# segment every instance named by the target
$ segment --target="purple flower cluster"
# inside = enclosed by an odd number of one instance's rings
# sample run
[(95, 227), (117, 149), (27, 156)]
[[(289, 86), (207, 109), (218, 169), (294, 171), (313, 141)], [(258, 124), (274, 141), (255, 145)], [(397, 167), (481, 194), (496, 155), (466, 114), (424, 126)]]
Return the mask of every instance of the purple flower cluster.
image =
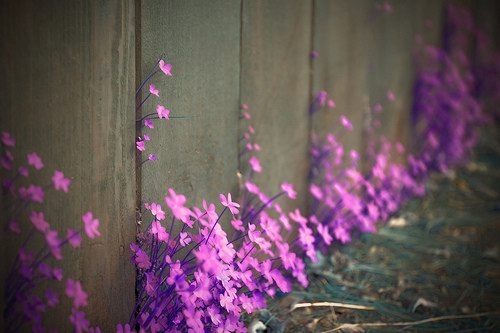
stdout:
[[(310, 215), (309, 220), (316, 225), (315, 246), (322, 250), (327, 250), (329, 245), (335, 240), (344, 243), (351, 241), (352, 233), (357, 230), (361, 232), (376, 232), (377, 221), (384, 221), (397, 210), (406, 199), (414, 195), (423, 195), (425, 189), (420, 179), (421, 175), (399, 163), (394, 162), (395, 156), (404, 154), (404, 147), (399, 143), (393, 146), (387, 139), (382, 138), (378, 145), (373, 145), (365, 156), (369, 162), (365, 166), (364, 170), (360, 164), (360, 155), (355, 149), (345, 153), (344, 146), (333, 133), (329, 133), (323, 142), (314, 136), (311, 151), (310, 191), (311, 199)], [(339, 118), (346, 131), (352, 131), (352, 125), (345, 115)], [(375, 134), (370, 142), (375, 142)]]
[(481, 81), (481, 77), (474, 75), (471, 62), (466, 53), (468, 40), (473, 30), (473, 21), (469, 11), (455, 6), (448, 6), (448, 21), (445, 48), (440, 48), (429, 46), (423, 48), (418, 63), (419, 71), (414, 90), (415, 101), (412, 114), (415, 131), (414, 133), (417, 153), (422, 162), (431, 170), (444, 171), (466, 160), (479, 137), (480, 126), (486, 123), (487, 119), (476, 96), (476, 87)]
[[(55, 170), (50, 182), (44, 186), (31, 183), (29, 179), (30, 172), (38, 172), (44, 168), (44, 164), (40, 156), (34, 152), (27, 154), (26, 164), (14, 167), (14, 156), (12, 151), (15, 146), (15, 139), (7, 132), (1, 132), (1, 150), (2, 186), (2, 210), (6, 219), (3, 223), (6, 231), (23, 239), (5, 282), (5, 308), (3, 314), (7, 331), (14, 332), (24, 329), (27, 325), (32, 332), (45, 332), (44, 318), (50, 316), (50, 309), (59, 306), (59, 295), (51, 285), (64, 281), (63, 269), (55, 264), (63, 260), (62, 250), (66, 244), (74, 248), (81, 246), (83, 231), (91, 239), (99, 236), (99, 220), (94, 218), (90, 211), (82, 216), (83, 225), (79, 230), (68, 228), (65, 236), (60, 237), (58, 231), (52, 228), (45, 216), (43, 205), (47, 191), (52, 190), (68, 193), (71, 182), (61, 171)], [(81, 308), (87, 306), (87, 295), (80, 282), (67, 278), (65, 285), (66, 296), (73, 301), (69, 319), (77, 332), (99, 332), (99, 328), (92, 328)], [(42, 242), (33, 241), (35, 237), (41, 237)]]
[[(265, 296), (273, 297), (277, 291), (290, 292), (294, 278), (306, 287), (308, 283), (301, 254), (307, 249), (315, 258), (310, 231), (307, 221), (298, 210), (286, 214), (275, 201), (284, 194), (293, 200), (296, 194), (291, 184), (283, 183), (279, 193), (271, 197), (262, 192), (252, 180), (253, 173), (263, 171), (259, 161), (255, 154), (248, 157), (249, 173), (244, 179), (240, 200), (235, 202), (231, 194), (221, 194), (217, 204), (203, 200), (201, 207), (186, 207), (186, 197), (170, 188), (164, 199), (166, 212), (160, 203), (146, 203), (145, 207), (149, 214), (149, 222), (145, 230), (138, 236), (138, 242), (131, 245), (133, 260), (138, 270), (138, 300), (127, 325), (118, 325), (118, 332), (127, 332), (139, 326), (141, 331), (162, 332), (198, 332), (202, 331), (219, 332), (246, 332), (242, 319), (242, 314), (265, 308)], [(243, 138), (245, 155), (259, 151), (261, 147), (252, 141), (253, 129), (250, 125)], [(299, 227), (301, 236), (297, 246), (288, 244), (286, 234), (292, 233), (292, 223)], [(231, 226), (224, 230), (222, 220)], [(250, 120), (250, 115), (244, 110), (243, 116)]]
[[(315, 245), (324, 250), (336, 239), (342, 243), (350, 241), (353, 232), (375, 232), (378, 221), (386, 221), (409, 197), (425, 195), (424, 180), (431, 171), (443, 172), (456, 165), (465, 161), (478, 140), (480, 127), (488, 120), (475, 94), (481, 81), (481, 77), (475, 76), (465, 52), (468, 36), (474, 28), (470, 12), (454, 7), (449, 7), (449, 16), (448, 41), (445, 49), (428, 46), (424, 47), (418, 60), (419, 73), (415, 86), (412, 116), (415, 146), (412, 153), (405, 155), (405, 147), (400, 143), (394, 144), (376, 132), (381, 122), (375, 117), (384, 109), (380, 102), (371, 107), (371, 123), (368, 129), (367, 151), (363, 155), (363, 167), (359, 167), (359, 155), (357, 151), (344, 152), (344, 146), (333, 133), (328, 134), (323, 142), (314, 136), (311, 151), (310, 193), (312, 198), (310, 221), (317, 224)], [(311, 104), (310, 115), (314, 114), (329, 104), (334, 105), (326, 91), (320, 91)], [(338, 119), (346, 130), (352, 131), (352, 123), (341, 114)], [(498, 98), (498, 90), (490, 85), (484, 91), (492, 92), (493, 98)], [(391, 90), (387, 92), (387, 101), (392, 102), (397, 98)]]

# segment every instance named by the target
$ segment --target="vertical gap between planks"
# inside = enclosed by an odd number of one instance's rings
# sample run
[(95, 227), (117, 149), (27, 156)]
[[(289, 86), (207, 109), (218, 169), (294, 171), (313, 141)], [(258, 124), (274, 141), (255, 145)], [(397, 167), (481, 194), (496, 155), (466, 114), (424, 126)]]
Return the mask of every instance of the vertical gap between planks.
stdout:
[[(135, 92), (137, 87), (140, 85), (142, 78), (142, 13), (141, 9), (142, 5), (141, 0), (136, 0), (135, 3), (135, 75), (135, 86), (133, 90)], [(141, 215), (142, 187), (142, 180), (141, 163), (142, 155), (140, 151), (135, 148), (135, 143), (133, 146), (136, 153), (135, 156), (135, 179), (136, 191), (135, 196), (136, 212), (135, 216), (136, 230), (136, 237), (139, 230), (140, 226), (137, 222), (142, 220)], [(141, 135), (141, 123), (136, 123), (137, 115), (137, 111), (134, 110), (135, 134), (134, 140)], [(139, 297), (138, 293), (137, 278), (135, 278), (134, 290), (135, 300), (135, 304)], [(140, 93), (134, 97), (136, 101), (135, 108), (137, 108), (141, 101), (142, 93)], [(136, 267), (136, 275), (137, 277), (138, 271)]]
[(243, 59), (242, 53), (243, 47), (243, 18), (244, 0), (240, 0), (240, 28), (239, 61), (239, 90), (238, 92), (239, 96), (238, 100), (239, 104), (237, 107), (238, 116), (236, 125), (238, 130), (236, 143), (237, 147), (237, 160), (238, 158), (237, 167), (238, 187), (236, 195), (239, 199), (242, 190), (242, 186), (240, 177), (241, 167), (242, 169), (240, 154), (240, 138), (243, 134), (243, 131), (241, 129), (241, 106), (243, 102), (242, 99), (242, 85), (243, 77), (242, 79)]
[(315, 25), (315, 16), (316, 0), (312, 0), (311, 3), (311, 13), (310, 11), (311, 18), (310, 22), (311, 26), (310, 32), (309, 55), (308, 53), (309, 61), (309, 97), (308, 104), (306, 110), (308, 117), (308, 136), (307, 153), (306, 157), (308, 160), (308, 170), (306, 184), (306, 197), (304, 205), (306, 210), (307, 211), (303, 212), (309, 216), (310, 210), (310, 202), (308, 194), (310, 183), (310, 174), (311, 166), (310, 149), (312, 144), (313, 124), (312, 117), (309, 109), (314, 97), (314, 60), (311, 55), (311, 53), (314, 49)]

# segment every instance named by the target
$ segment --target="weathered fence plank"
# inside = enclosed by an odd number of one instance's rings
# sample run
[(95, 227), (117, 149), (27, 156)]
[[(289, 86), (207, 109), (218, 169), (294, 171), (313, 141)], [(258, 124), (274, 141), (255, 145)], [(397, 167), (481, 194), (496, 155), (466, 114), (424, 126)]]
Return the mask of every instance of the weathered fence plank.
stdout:
[[(102, 236), (93, 240), (84, 239), (82, 248), (64, 251), (65, 278), (80, 279), (89, 295), (89, 306), (84, 309), (92, 323), (100, 325), (103, 332), (114, 331), (117, 322), (127, 321), (134, 301), (134, 269), (129, 260), (128, 244), (133, 241), (135, 232), (134, 211), (135, 178), (134, 173), (134, 55), (134, 9), (130, 2), (114, 1), (97, 2), (23, 1), (2, 2), (0, 12), (0, 52), (2, 60), (0, 67), (0, 123), (3, 130), (11, 131), (17, 139), (16, 157), (25, 163), (26, 152), (38, 151), (45, 162), (45, 169), (32, 179), (41, 186), (48, 185), (54, 169), (62, 170), (72, 181), (69, 196), (48, 189), (47, 202), (42, 207), (34, 206), (29, 208), (45, 210), (47, 219), (62, 238), (69, 227), (78, 228), (82, 226), (82, 214), (91, 209), (101, 222), (100, 229)], [(53, 327), (61, 331), (70, 331), (68, 301), (63, 301), (56, 313), (51, 313)], [(29, 209), (23, 221), (26, 230), (28, 223)]]
[[(405, 0), (391, 2), (392, 9), (388, 11), (380, 10), (374, 8), (371, 27), (372, 34), (369, 46), (370, 52), (369, 56), (370, 64), (367, 74), (369, 79), (369, 90), (371, 103), (381, 103), (384, 109), (380, 116), (381, 124), (380, 133), (393, 142), (400, 142), (407, 146), (409, 142), (410, 126), (410, 121), (409, 117), (411, 108), (414, 73), (413, 72), (413, 52), (415, 48), (416, 20), (417, 14), (415, 1)], [(394, 100), (390, 100), (392, 92)]]
[(142, 55), (141, 65), (144, 77), (161, 53), (166, 53), (166, 61), (173, 65), (172, 77), (156, 77), (154, 81), (160, 92), (161, 98), (145, 106), (144, 113), (155, 112), (156, 102), (160, 101), (171, 110), (171, 115), (188, 117), (181, 119), (173, 119), (168, 122), (156, 121), (154, 130), (143, 131), (151, 134), (150, 152), (156, 154), (159, 160), (154, 163), (148, 162), (142, 168), (142, 202), (162, 202), (169, 186), (186, 195), (190, 204), (200, 205), (203, 198), (218, 202), (219, 193), (236, 192), (237, 186), (238, 148), (237, 144), (239, 107), (238, 102), (239, 90), (240, 24), (240, 1), (157, 1), (142, 1), (141, 45)]
[[(363, 120), (369, 101), (367, 76), (371, 26), (373, 3), (369, 1), (334, 0), (317, 0), (315, 4), (314, 21), (314, 50), (318, 52), (318, 58), (313, 61), (313, 93), (317, 94), (320, 90), (326, 90), (337, 106), (333, 109), (324, 108), (313, 116), (312, 131), (322, 139), (326, 133), (331, 132), (344, 144), (346, 149), (354, 149), (360, 152), (364, 149), (363, 138)], [(339, 120), (340, 115), (345, 115), (350, 119), (353, 125), (353, 131), (349, 132), (343, 128)]]
[[(307, 191), (309, 122), (308, 113), (310, 75), (309, 66), (309, 56), (311, 41), (312, 1), (243, 1), (242, 17), (241, 101), (249, 106), (249, 111), (252, 117), (251, 123), (256, 130), (255, 139), (262, 147), (262, 151), (257, 154), (264, 170), (254, 178), (264, 192), (270, 195), (280, 191), (280, 185), (284, 180), (293, 183), (299, 195), (293, 206), (304, 207)], [(243, 158), (240, 162), (242, 170), (248, 170), (246, 163), (247, 158)], [(242, 126), (242, 134), (246, 128)]]

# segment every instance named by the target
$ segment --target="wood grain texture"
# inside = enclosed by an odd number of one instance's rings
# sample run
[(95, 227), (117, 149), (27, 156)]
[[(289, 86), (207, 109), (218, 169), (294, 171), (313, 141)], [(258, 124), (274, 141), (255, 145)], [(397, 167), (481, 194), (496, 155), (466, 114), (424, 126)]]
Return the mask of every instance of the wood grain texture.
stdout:
[[(251, 123), (256, 131), (255, 139), (262, 147), (262, 151), (257, 154), (264, 171), (256, 176), (255, 181), (266, 194), (271, 195), (280, 191), (280, 185), (284, 180), (293, 183), (299, 195), (296, 202), (282, 201), (284, 208), (305, 207), (307, 192), (309, 125), (308, 111), (310, 78), (309, 63), (309, 55), (311, 42), (312, 14), (312, 1), (294, 1), (285, 0), (281, 1), (243, 1), (242, 36), (241, 101), (249, 106), (249, 111), (252, 117)], [(248, 171), (247, 158), (240, 160), (242, 171)], [(242, 135), (246, 126), (246, 122), (242, 125)]]
[[(315, 95), (323, 89), (332, 97), (336, 104), (335, 109), (324, 109), (318, 112), (313, 116), (312, 131), (322, 138), (326, 133), (331, 132), (342, 142), (347, 150), (355, 149), (362, 152), (364, 148), (363, 137), (363, 121), (370, 99), (368, 85), (369, 45), (371, 37), (373, 6), (372, 1), (358, 0), (354, 1), (348, 0), (317, 0), (315, 4), (314, 29), (314, 50), (319, 53), (319, 57), (313, 61), (313, 81), (312, 90)], [(354, 127), (352, 133), (343, 128), (339, 121), (340, 115), (346, 115), (351, 121)]]
[(150, 133), (152, 138), (146, 154), (152, 152), (158, 156), (156, 163), (146, 163), (142, 169), (142, 202), (162, 202), (168, 187), (174, 188), (176, 192), (186, 194), (189, 205), (200, 205), (203, 198), (218, 203), (219, 193), (236, 192), (238, 182), (236, 174), (238, 165), (238, 125), (239, 109), (238, 105), (239, 91), (240, 1), (142, 1), (142, 25), (141, 40), (143, 77), (148, 72), (158, 57), (165, 52), (167, 62), (173, 64), (172, 77), (156, 76), (153, 81), (160, 91), (161, 98), (146, 103), (142, 113), (153, 113), (158, 101), (171, 110), (171, 116), (186, 116), (186, 118), (155, 123), (154, 130), (143, 131)]
[[(84, 309), (93, 325), (99, 325), (103, 332), (114, 331), (116, 323), (126, 321), (134, 302), (134, 269), (129, 260), (128, 244), (135, 239), (134, 206), (135, 185), (134, 166), (134, 58), (134, 8), (131, 2), (111, 1), (73, 1), (69, 2), (51, 1), (4, 1), (1, 5), (0, 53), (2, 60), (0, 67), (0, 120), (1, 128), (12, 132), (18, 141), (15, 156), (24, 161), (27, 152), (38, 151), (45, 162), (45, 169), (33, 177), (34, 183), (48, 185), (54, 169), (60, 169), (73, 181), (68, 195), (48, 190), (46, 204), (31, 208), (45, 210), (47, 219), (61, 236), (66, 234), (66, 227), (81, 228), (81, 215), (90, 209), (100, 220), (101, 237), (91, 240), (85, 237), (81, 248), (64, 251), (65, 259), (62, 263), (66, 278), (80, 279), (89, 295), (89, 306)], [(71, 331), (66, 297), (61, 295), (62, 303), (57, 311), (50, 314), (50, 323), (60, 331)], [(26, 227), (29, 223), (27, 210), (23, 222)]]
[[(415, 47), (415, 37), (417, 30), (416, 20), (418, 11), (416, 2), (410, 0), (392, 1), (392, 12), (386, 12), (374, 10), (372, 20), (369, 57), (370, 63), (367, 74), (369, 78), (369, 92), (371, 104), (377, 102), (382, 104), (384, 109), (380, 117), (382, 125), (380, 131), (382, 135), (386, 137), (392, 142), (401, 142), (407, 147), (410, 141), (410, 121), (409, 117), (412, 103), (412, 93), (414, 77), (413, 64), (413, 51)], [(393, 91), (396, 101), (390, 102), (387, 96), (388, 91)]]

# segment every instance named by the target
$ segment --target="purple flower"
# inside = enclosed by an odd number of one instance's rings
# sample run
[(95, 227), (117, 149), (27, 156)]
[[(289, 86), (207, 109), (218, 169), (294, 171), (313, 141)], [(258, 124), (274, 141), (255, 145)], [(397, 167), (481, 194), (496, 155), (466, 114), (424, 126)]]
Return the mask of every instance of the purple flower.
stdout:
[(46, 220), (45, 222), (44, 213), (42, 212), (38, 212), (32, 211), (30, 215), (30, 221), (32, 222), (36, 229), (43, 233), (47, 231), (48, 230), (50, 226)]
[(98, 229), (99, 227), (99, 221), (98, 219), (94, 219), (93, 216), (92, 212), (88, 211), (90, 212), (86, 212), (82, 217), (82, 220), (84, 224), (85, 231), (88, 237), (92, 239), (101, 235)]
[(88, 331), (90, 323), (89, 322), (85, 317), (85, 313), (74, 308), (73, 308), (71, 314), (69, 318), (75, 329), (76, 333), (79, 333)]
[(65, 178), (63, 172), (56, 170), (53, 176), (52, 177), (52, 181), (53, 185), (56, 190), (61, 190), (66, 193), (68, 193), (69, 189), (69, 185), (71, 184), (71, 180), (67, 178)]
[(75, 248), (80, 246), (82, 239), (82, 238), (79, 232), (76, 230), (69, 228), (67, 232), (67, 239), (71, 246)]
[(159, 61), (159, 66), (161, 70), (164, 74), (168, 76), (172, 76), (171, 71), (172, 65), (168, 63), (166, 63), (162, 60)]
[(292, 184), (285, 182), (281, 184), (281, 188), (287, 195), (290, 199), (296, 199), (297, 195), (296, 191), (294, 189)]
[(165, 119), (169, 120), (169, 118), (170, 110), (166, 108), (162, 105), (157, 105), (156, 110), (159, 119), (165, 118)]
[(151, 84), (149, 87), (149, 91), (151, 94), (156, 96), (159, 97), (159, 90), (157, 89), (156, 88), (154, 84)]
[(39, 170), (43, 168), (44, 166), (43, 162), (39, 155), (37, 153), (33, 152), (27, 155), (28, 164), (32, 166), (37, 170)]
[(221, 204), (229, 209), (233, 215), (236, 214), (238, 214), (239, 210), (237, 209), (241, 206), (237, 203), (232, 201), (231, 194), (232, 193), (228, 193), (227, 198), (222, 194), (220, 194), (220, 200)]
[(258, 158), (254, 156), (252, 156), (249, 161), (250, 167), (251, 165), (252, 170), (258, 173), (260, 173), (262, 170), (262, 166), (261, 168), (260, 162)]
[(87, 294), (83, 289), (80, 282), (76, 280), (68, 279), (67, 278), (65, 292), (68, 297), (73, 300), (73, 307), (76, 309), (87, 306), (88, 304), (87, 298)]
[(352, 132), (353, 128), (352, 124), (346, 116), (342, 115), (341, 114), (340, 119), (342, 126)]
[(10, 133), (6, 132), (2, 132), (1, 135), (0, 139), (3, 145), (11, 147), (14, 147), (15, 145), (15, 140), (11, 135)]
[(62, 260), (63, 258), (61, 248), (61, 241), (58, 237), (58, 232), (54, 230), (47, 230), (45, 233), (45, 238), (48, 245), (53, 256), (58, 260)]

